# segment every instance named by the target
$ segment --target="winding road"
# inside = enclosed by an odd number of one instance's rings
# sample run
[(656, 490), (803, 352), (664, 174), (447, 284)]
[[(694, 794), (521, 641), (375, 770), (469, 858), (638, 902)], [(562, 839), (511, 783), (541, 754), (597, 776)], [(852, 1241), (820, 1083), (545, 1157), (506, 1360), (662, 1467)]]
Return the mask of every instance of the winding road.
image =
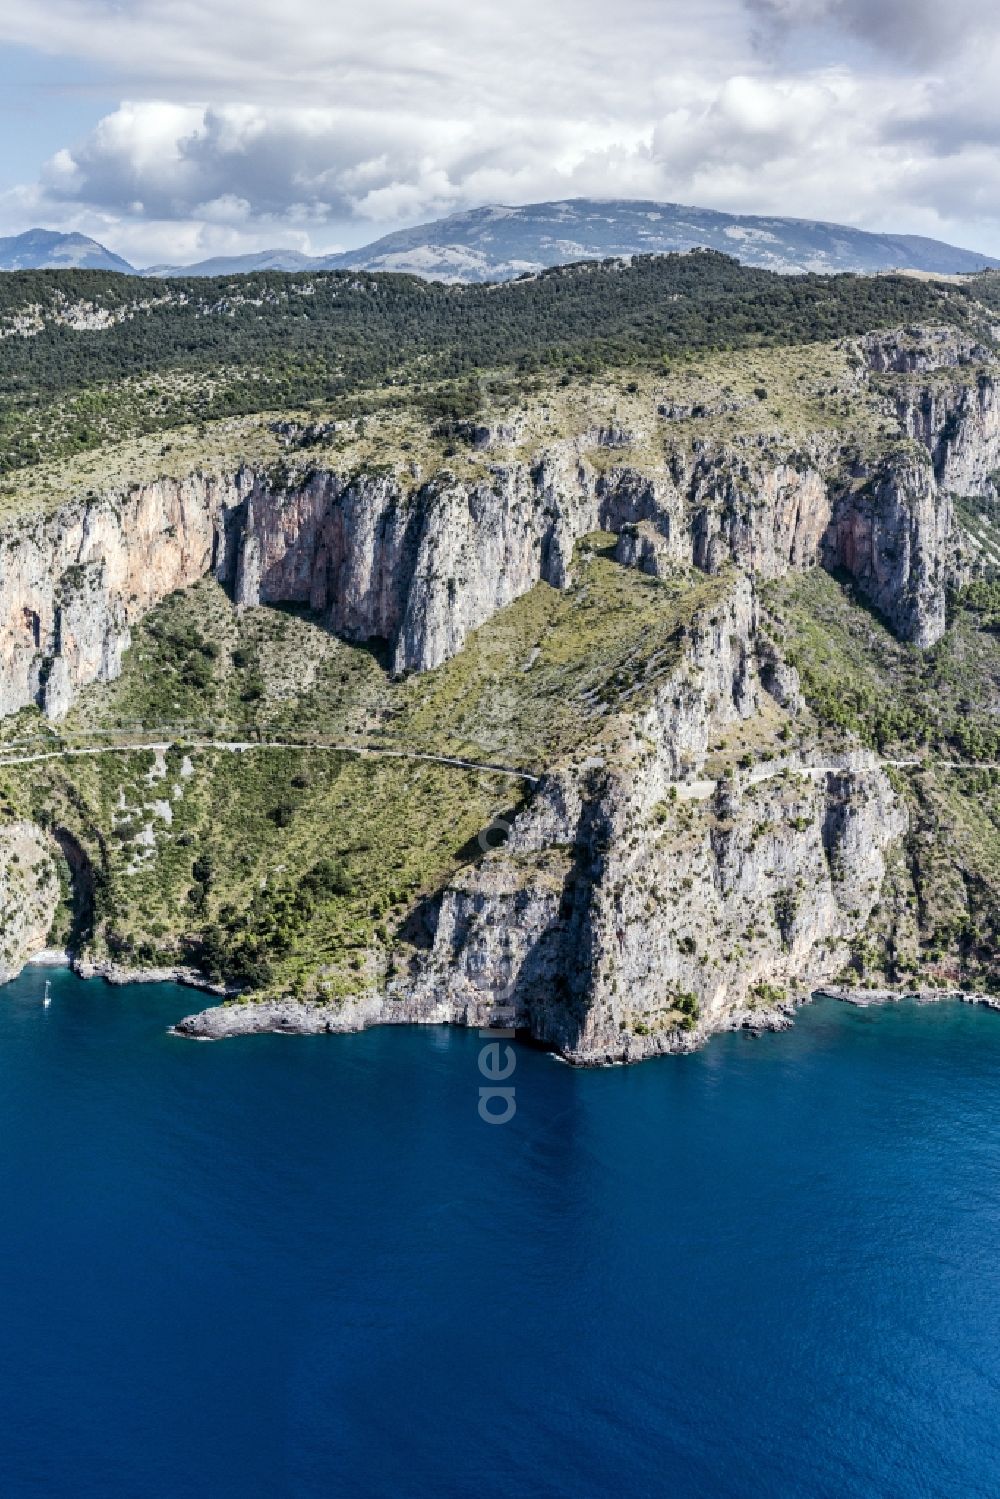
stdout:
[(242, 753), (268, 749), (278, 749), (352, 754), (361, 758), (380, 757), (434, 763), (506, 776), (536, 785), (541, 778), (516, 767), (433, 753), (332, 741), (250, 740), (197, 739), (182, 736), (168, 740), (117, 740), (113, 743), (90, 746), (63, 746), (57, 749), (11, 755), (6, 748), (0, 748), (0, 769), (68, 758), (139, 752), (163, 753), (181, 743), (187, 749)]
[[(517, 767), (430, 752), (337, 741), (251, 740), (201, 739), (181, 734), (169, 739), (137, 740), (122, 736), (109, 743), (89, 746), (66, 745), (53, 749), (12, 754), (10, 750), (23, 748), (23, 742), (0, 748), (0, 769), (9, 768), (68, 758), (139, 752), (165, 753), (171, 748), (182, 744), (186, 749), (241, 753), (272, 749), (342, 753), (364, 758), (392, 758), (437, 764), (503, 776), (532, 785), (538, 785), (542, 777)], [(1000, 762), (983, 762), (884, 758), (875, 763), (888, 768), (954, 770), (1000, 770)], [(788, 771), (804, 776), (835, 774), (849, 768), (843, 765), (789, 766), (780, 764), (754, 767), (750, 773), (749, 784), (758, 784)], [(707, 779), (674, 782), (681, 800), (705, 800), (715, 793), (719, 781)]]

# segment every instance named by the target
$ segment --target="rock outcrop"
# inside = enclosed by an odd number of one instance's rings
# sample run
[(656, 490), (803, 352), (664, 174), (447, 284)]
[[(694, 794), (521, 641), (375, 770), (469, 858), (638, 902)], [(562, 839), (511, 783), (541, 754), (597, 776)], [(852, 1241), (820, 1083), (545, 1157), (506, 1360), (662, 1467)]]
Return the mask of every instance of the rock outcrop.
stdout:
[(919, 326), (879, 331), (868, 335), (859, 342), (864, 363), (874, 372), (902, 374), (925, 373), (938, 369), (959, 367), (989, 361), (991, 352), (976, 340), (952, 325)]
[(255, 1030), (350, 1030), (377, 1023), (444, 1022), (515, 1027), (580, 1064), (626, 1061), (693, 1046), (720, 1029), (782, 1025), (786, 1007), (842, 968), (852, 939), (864, 930), (881, 890), (887, 848), (905, 831), (906, 817), (873, 758), (859, 752), (826, 766), (791, 756), (715, 782), (704, 779), (706, 755), (717, 735), (756, 716), (774, 660), (774, 646), (759, 640), (753, 583), (743, 576), (735, 580), (727, 602), (705, 610), (687, 627), (678, 664), (655, 686), (643, 707), (616, 721), (586, 759), (552, 769), (511, 827), (507, 841), (456, 877), (437, 899), (426, 949), (410, 953), (407, 974), (338, 1004), (232, 1005), (188, 1017), (178, 1028), (183, 1035), (217, 1037)]
[(963, 496), (993, 496), (996, 492), (995, 476), (1000, 468), (1000, 400), (994, 375), (982, 369), (973, 382), (938, 381), (925, 384), (911, 384), (897, 398), (897, 411), (902, 429), (925, 447), (931, 456), (936, 480), (941, 488)]
[(225, 561), (225, 516), (238, 506), (253, 481), (243, 472), (226, 479), (196, 474), (182, 481), (164, 479), (117, 494), (87, 497), (47, 514), (30, 516), (8, 524), (0, 533), (0, 716), (37, 702), (55, 719), (66, 711), (81, 686), (118, 675), (133, 623), (170, 592), (189, 585)]
[(885, 850), (906, 830), (906, 817), (874, 759), (859, 753), (819, 769), (794, 758), (716, 783), (699, 782), (709, 742), (730, 724), (753, 715), (762, 691), (755, 652), (757, 633), (752, 594), (746, 584), (736, 589), (729, 608), (693, 626), (680, 665), (634, 725), (631, 751), (552, 773), (514, 825), (508, 841), (454, 881), (444, 893), (430, 954), (418, 967), (406, 996), (422, 995), (432, 1011), (470, 1024), (511, 1023), (579, 1063), (626, 1060), (690, 1046), (718, 1029), (773, 1023), (773, 1012), (842, 968), (851, 939), (864, 929), (882, 886)]
[(534, 813), (516, 826), (506, 848), (490, 856), (445, 892), (431, 956), (418, 984), (434, 1014), (469, 1024), (513, 1024), (577, 1062), (608, 1062), (686, 1048), (723, 1028), (770, 1023), (767, 1016), (841, 970), (852, 938), (863, 931), (881, 889), (886, 848), (905, 830), (905, 820), (881, 771), (871, 764), (813, 774), (795, 766), (756, 786), (722, 785), (704, 802), (683, 799), (662, 808), (646, 803), (622, 778), (605, 771), (580, 787), (548, 786)]
[(953, 513), (950, 493), (937, 484), (929, 461), (916, 455), (893, 456), (871, 470), (863, 469), (835, 501), (832, 520), (823, 542), (825, 565), (845, 570), (857, 581), (861, 591), (901, 638), (928, 647), (942, 637), (946, 622), (946, 593), (953, 548)]
[(300, 487), (274, 494), (260, 478), (232, 523), (235, 599), (242, 606), (294, 600), (323, 614), (333, 630), (351, 640), (388, 640), (395, 673), (435, 667), (459, 651), (471, 631), (540, 581), (562, 588), (569, 581), (575, 544), (588, 533), (641, 527), (645, 550), (635, 561), (648, 570), (695, 567), (714, 574), (730, 563), (768, 577), (818, 562), (831, 515), (829, 491), (818, 465), (768, 462), (758, 448), (699, 447), (688, 463), (646, 472), (624, 465), (600, 473), (588, 460), (584, 440), (549, 445), (531, 462), (494, 463), (489, 481), (460, 482), (448, 469), (413, 490), (394, 477), (345, 478), (317, 471)]
[(29, 959), (44, 948), (56, 914), (60, 896), (60, 886), (51, 847), (41, 829), (29, 821), (17, 820), (0, 825), (0, 984), (5, 983), (18, 974)]

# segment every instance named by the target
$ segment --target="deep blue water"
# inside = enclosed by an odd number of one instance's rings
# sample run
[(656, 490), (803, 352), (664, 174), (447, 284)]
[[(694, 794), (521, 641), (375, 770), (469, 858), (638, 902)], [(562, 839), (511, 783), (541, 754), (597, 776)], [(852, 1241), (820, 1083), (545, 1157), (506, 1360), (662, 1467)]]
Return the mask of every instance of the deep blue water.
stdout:
[(0, 1489), (8, 1496), (283, 1499), (650, 1495), (680, 1499), (995, 1498), (1000, 1483), (1000, 1016), (956, 1004), (863, 1011), (821, 1001), (784, 1036), (717, 1038), (704, 1053), (603, 1072), (576, 1072), (531, 1049), (516, 1049), (516, 1118), (499, 1128), (478, 1119), (478, 1037), (444, 1029), (382, 1030), (350, 1038), (255, 1038), (207, 1046), (168, 1037), (164, 1024), (193, 1007), (191, 994), (165, 987), (110, 988), (54, 974), (52, 1008), (38, 1005), (44, 977), (33, 971), (0, 993)]

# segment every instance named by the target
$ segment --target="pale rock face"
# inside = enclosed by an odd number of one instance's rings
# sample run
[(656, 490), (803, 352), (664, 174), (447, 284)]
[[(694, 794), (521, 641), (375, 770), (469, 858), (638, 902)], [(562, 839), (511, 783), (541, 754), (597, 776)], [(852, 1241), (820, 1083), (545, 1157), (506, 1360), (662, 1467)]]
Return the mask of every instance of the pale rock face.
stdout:
[[(882, 887), (886, 850), (906, 829), (906, 817), (872, 757), (857, 754), (842, 767), (808, 772), (790, 761), (783, 774), (752, 784), (723, 783), (708, 801), (668, 797), (674, 778), (698, 776), (709, 740), (727, 724), (753, 713), (760, 689), (753, 654), (757, 623), (751, 590), (744, 582), (723, 612), (705, 618), (691, 631), (684, 660), (639, 727), (652, 753), (613, 768), (600, 762), (550, 775), (516, 822), (506, 845), (457, 878), (444, 893), (430, 955), (404, 992), (411, 1012), (423, 1005), (464, 1024), (516, 1024), (578, 1063), (627, 1060), (692, 1046), (717, 1029), (773, 1021), (777, 991), (796, 997), (842, 968), (849, 940), (863, 930)], [(698, 1001), (698, 1023), (683, 1029), (675, 1002), (688, 1003)]]
[(669, 538), (656, 529), (648, 520), (635, 523), (626, 523), (621, 528), (615, 548), (614, 557), (620, 564), (659, 578), (669, 576), (675, 564), (672, 560)]
[(994, 476), (1000, 466), (1000, 401), (995, 380), (981, 375), (974, 387), (967, 387), (951, 419), (946, 422), (940, 436), (935, 454), (935, 468), (941, 487), (960, 495), (992, 495), (995, 491)]
[(824, 545), (827, 565), (846, 569), (899, 636), (927, 648), (944, 634), (946, 622), (946, 592), (953, 526), (951, 495), (936, 484), (930, 463), (904, 457), (887, 459), (874, 473), (860, 474), (856, 486), (839, 497)]
[(122, 656), (130, 641), (130, 626), (172, 590), (187, 586), (210, 571), (224, 547), (225, 514), (239, 504), (247, 476), (238, 475), (228, 481), (195, 475), (183, 481), (163, 480), (134, 489), (124, 495), (93, 498), (68, 504), (52, 514), (12, 522), (0, 535), (0, 713), (9, 714), (37, 699), (52, 718), (65, 712), (80, 686), (92, 681), (112, 679), (120, 670)]
[(759, 634), (757, 638), (757, 663), (761, 684), (767, 694), (783, 708), (794, 715), (799, 713), (804, 705), (798, 673), (781, 655), (776, 645), (766, 636)]
[(51, 848), (42, 830), (31, 822), (20, 820), (0, 825), (0, 983), (5, 983), (16, 976), (32, 956), (43, 949), (54, 919), (59, 899), (60, 889)]
[(982, 362), (991, 358), (990, 352), (953, 326), (943, 325), (935, 327), (920, 326), (906, 330), (897, 329), (872, 333), (861, 340), (861, 354), (870, 370), (897, 374), (924, 373), (934, 370)]
[(767, 465), (744, 456), (726, 463), (718, 454), (707, 454), (697, 463), (689, 492), (694, 509), (693, 532), (693, 564), (714, 573), (729, 559), (764, 577), (779, 577), (789, 570), (811, 566), (819, 559), (821, 543), (830, 521), (831, 509), (827, 485), (819, 469), (810, 466), (800, 470), (788, 464)]
[(728, 445), (702, 442), (647, 472), (624, 463), (600, 474), (587, 458), (587, 437), (551, 443), (528, 461), (496, 462), (488, 479), (461, 481), (448, 469), (409, 488), (396, 476), (317, 473), (297, 488), (274, 492), (265, 475), (244, 468), (230, 475), (164, 479), (118, 494), (77, 500), (54, 512), (9, 523), (0, 534), (0, 715), (37, 701), (53, 719), (64, 715), (81, 686), (117, 675), (135, 621), (168, 594), (212, 572), (230, 587), (239, 606), (295, 601), (316, 609), (332, 630), (353, 641), (384, 639), (395, 673), (429, 670), (460, 651), (470, 632), (541, 580), (561, 589), (571, 581), (574, 548), (582, 536), (599, 529), (619, 533), (618, 560), (658, 575), (692, 566), (714, 574), (729, 565), (768, 579), (821, 562), (847, 569), (901, 636), (926, 646), (941, 636), (953, 546), (949, 489), (985, 488), (1000, 459), (1000, 416), (991, 380), (981, 380), (955, 412), (913, 406), (910, 426), (932, 449), (942, 480), (903, 450), (847, 488), (831, 480), (837, 453), (818, 439), (806, 454), (775, 459), (761, 438)]
[[(259, 483), (241, 520), (236, 546), (236, 598), (241, 605), (296, 600), (324, 612), (332, 629), (351, 639), (387, 639), (395, 673), (436, 667), (460, 650), (471, 631), (540, 581), (562, 588), (570, 582), (574, 547), (581, 537), (598, 529), (620, 533), (618, 560), (661, 576), (678, 566), (715, 572), (731, 564), (768, 578), (818, 563), (832, 525), (832, 502), (820, 464), (767, 463), (757, 451), (715, 449), (697, 454), (689, 471), (644, 473), (625, 466), (596, 476), (577, 444), (560, 443), (541, 451), (533, 464), (495, 464), (491, 482), (460, 483), (447, 471), (409, 493), (394, 479), (359, 479), (346, 486), (334, 475), (317, 475), (301, 490), (270, 497)], [(943, 618), (944, 578), (937, 598), (927, 602), (928, 579), (920, 575), (912, 609), (898, 611), (899, 626), (911, 638), (930, 638), (936, 625), (920, 618), (925, 607)], [(929, 518), (924, 490), (897, 485), (897, 509), (920, 541)], [(938, 545), (936, 529), (932, 538), (920, 555)], [(858, 582), (875, 574), (866, 563)]]
[(962, 496), (992, 496), (996, 491), (994, 476), (1000, 468), (1000, 401), (994, 376), (981, 371), (974, 385), (929, 385), (925, 388), (912, 390), (897, 402), (897, 412), (905, 432), (926, 447), (932, 458), (936, 478), (941, 488)]

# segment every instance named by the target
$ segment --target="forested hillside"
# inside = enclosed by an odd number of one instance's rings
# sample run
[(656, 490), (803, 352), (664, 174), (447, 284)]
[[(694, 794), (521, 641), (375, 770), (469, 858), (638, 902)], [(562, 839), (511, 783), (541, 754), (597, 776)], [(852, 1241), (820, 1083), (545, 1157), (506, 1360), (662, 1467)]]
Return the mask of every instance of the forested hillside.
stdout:
[(709, 251), (558, 268), (502, 286), (446, 286), (407, 276), (353, 273), (297, 274), (266, 273), (209, 280), (194, 278), (160, 282), (87, 271), (17, 273), (0, 278), (0, 386), (6, 395), (0, 421), (0, 471), (84, 449), (118, 436), (169, 429), (186, 422), (320, 401), (350, 405), (362, 392), (384, 404), (425, 403), (432, 414), (471, 409), (476, 396), (462, 384), (478, 371), (595, 373), (608, 366), (660, 367), (692, 352), (808, 343), (916, 321), (966, 325), (976, 316), (975, 282), (959, 287), (901, 277), (781, 276)]

